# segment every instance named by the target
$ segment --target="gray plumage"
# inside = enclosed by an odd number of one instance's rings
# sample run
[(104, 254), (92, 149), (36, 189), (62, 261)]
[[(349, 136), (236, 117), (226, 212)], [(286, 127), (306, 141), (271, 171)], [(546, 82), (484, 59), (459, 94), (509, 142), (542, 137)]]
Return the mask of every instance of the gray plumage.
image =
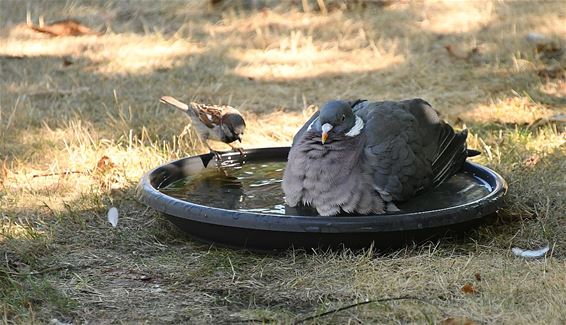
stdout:
[[(381, 214), (390, 211), (398, 211), (394, 202), (407, 200), (422, 191), (441, 183), (460, 169), (468, 154), (466, 147), (467, 131), (456, 133), (451, 127), (440, 119), (432, 107), (421, 98), (396, 102), (392, 101), (377, 102), (359, 101), (352, 102), (333, 101), (326, 104), (301, 128), (294, 138), (282, 184), (288, 205), (295, 206), (301, 204), (314, 207), (320, 215), (335, 215), (340, 213)], [(323, 133), (327, 133), (328, 137), (323, 145)], [(358, 129), (363, 121), (363, 128)]]

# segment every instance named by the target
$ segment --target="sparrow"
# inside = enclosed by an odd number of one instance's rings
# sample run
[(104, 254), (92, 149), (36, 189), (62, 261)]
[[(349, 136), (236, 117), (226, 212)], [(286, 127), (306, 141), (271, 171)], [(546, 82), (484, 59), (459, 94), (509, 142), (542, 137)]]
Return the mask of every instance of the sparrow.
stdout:
[(292, 207), (299, 205), (314, 207), (320, 215), (329, 216), (343, 213), (352, 214), (380, 214), (399, 211), (394, 202), (405, 201), (426, 190), (439, 185), (460, 170), (467, 157), (479, 154), (474, 150), (468, 150), (466, 145), (467, 131), (457, 132), (449, 125), (440, 119), (436, 111), (423, 99), (371, 102), (365, 100), (349, 101), (331, 101), (322, 106), (319, 112), (315, 113), (295, 135), (283, 177), (282, 186), (287, 204)]
[(193, 102), (186, 104), (170, 96), (161, 96), (160, 102), (168, 104), (186, 113), (192, 121), (192, 124), (202, 142), (207, 146), (210, 151), (218, 156), (220, 153), (212, 149), (208, 143), (208, 140), (220, 141), (229, 145), (235, 151), (239, 151), (243, 156), (243, 148), (232, 145), (237, 139), (241, 144), (241, 137), (244, 133), (246, 126), (244, 119), (240, 112), (236, 109), (230, 106), (224, 105), (207, 105)]

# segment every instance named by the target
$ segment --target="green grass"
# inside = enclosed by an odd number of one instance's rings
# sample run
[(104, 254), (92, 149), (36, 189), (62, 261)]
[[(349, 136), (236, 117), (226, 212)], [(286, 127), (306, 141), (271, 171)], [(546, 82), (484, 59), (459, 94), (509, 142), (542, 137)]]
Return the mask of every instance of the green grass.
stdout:
[[(566, 279), (566, 199), (566, 134), (563, 122), (533, 123), (566, 111), (566, 78), (564, 73), (551, 76), (545, 71), (566, 70), (566, 55), (548, 59), (524, 38), (535, 31), (565, 49), (566, 7), (560, 2), (509, 2), (505, 1), (394, 3), (387, 5), (362, 1), (347, 5), (345, 1), (303, 1), (295, 5), (265, 0), (266, 8), (251, 8), (232, 0), (216, 8), (200, 2), (140, 2), (59, 0), (33, 3), (27, 8), (18, 1), (0, 1), (0, 314), (4, 323), (47, 323), (52, 319), (76, 323), (173, 323), (292, 322), (307, 319), (306, 323), (437, 323), (449, 318), (485, 323), (552, 324), (565, 323)], [(418, 96), (428, 100), (453, 125), (470, 129), (469, 146), (483, 152), (473, 160), (499, 171), (510, 184), (505, 207), (489, 223), (458, 236), (389, 251), (367, 250), (290, 250), (272, 254), (259, 254), (196, 243), (152, 210), (134, 200), (135, 186), (144, 172), (166, 161), (206, 151), (181, 114), (157, 103), (162, 95), (238, 106), (249, 122), (243, 145), (249, 147), (288, 145), (294, 133), (320, 103), (335, 98), (399, 99)], [(42, 17), (48, 22), (71, 16), (96, 29), (108, 31), (102, 36), (48, 38), (25, 28), (27, 10), (35, 23)], [(512, 256), (511, 247), (534, 248), (547, 244), (552, 248), (544, 259), (526, 260)], [(475, 48), (481, 55), (465, 61), (446, 52), (446, 44), (465, 55)], [(121, 215), (117, 229), (110, 227), (105, 214), (114, 205)], [(368, 300), (374, 301), (319, 317), (309, 317)], [(104, 155), (113, 163), (106, 169), (95, 168)], [(381, 299), (401, 296), (419, 298), (377, 302)], [(461, 291), (469, 283), (476, 293)]]

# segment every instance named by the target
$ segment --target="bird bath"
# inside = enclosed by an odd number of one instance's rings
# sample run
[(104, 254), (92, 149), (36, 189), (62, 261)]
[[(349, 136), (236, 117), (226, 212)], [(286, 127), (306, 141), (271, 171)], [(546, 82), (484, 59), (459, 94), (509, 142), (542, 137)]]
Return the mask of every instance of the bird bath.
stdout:
[(376, 247), (395, 247), (411, 241), (420, 241), (445, 234), (449, 230), (461, 230), (477, 224), (486, 216), (495, 212), (501, 205), (501, 200), (507, 189), (505, 181), (496, 173), (485, 167), (467, 162), (462, 171), (438, 187), (398, 205), (402, 212), (382, 215), (358, 216), (349, 215), (325, 217), (319, 216), (310, 209), (298, 209), (285, 206), (281, 183), (289, 147), (249, 149), (243, 158), (239, 153), (230, 152), (223, 154), (219, 163), (212, 153), (185, 158), (160, 166), (146, 174), (142, 179), (137, 190), (138, 200), (164, 214), (167, 218), (196, 239), (223, 245), (265, 250), (292, 247), (364, 247), (372, 244)]

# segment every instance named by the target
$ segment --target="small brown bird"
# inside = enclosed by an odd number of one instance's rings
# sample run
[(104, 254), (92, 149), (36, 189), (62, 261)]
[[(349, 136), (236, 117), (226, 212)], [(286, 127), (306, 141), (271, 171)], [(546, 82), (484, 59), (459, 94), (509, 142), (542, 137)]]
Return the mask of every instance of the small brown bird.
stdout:
[(243, 148), (235, 146), (231, 143), (237, 140), (241, 143), (241, 136), (243, 135), (246, 125), (243, 117), (238, 110), (230, 106), (224, 105), (208, 105), (191, 102), (190, 104), (185, 104), (170, 96), (164, 96), (160, 98), (160, 102), (168, 104), (184, 112), (189, 116), (196, 131), (200, 139), (208, 148), (211, 152), (218, 155), (219, 153), (211, 148), (207, 141), (212, 140), (223, 142), (227, 144), (234, 150), (243, 154)]

